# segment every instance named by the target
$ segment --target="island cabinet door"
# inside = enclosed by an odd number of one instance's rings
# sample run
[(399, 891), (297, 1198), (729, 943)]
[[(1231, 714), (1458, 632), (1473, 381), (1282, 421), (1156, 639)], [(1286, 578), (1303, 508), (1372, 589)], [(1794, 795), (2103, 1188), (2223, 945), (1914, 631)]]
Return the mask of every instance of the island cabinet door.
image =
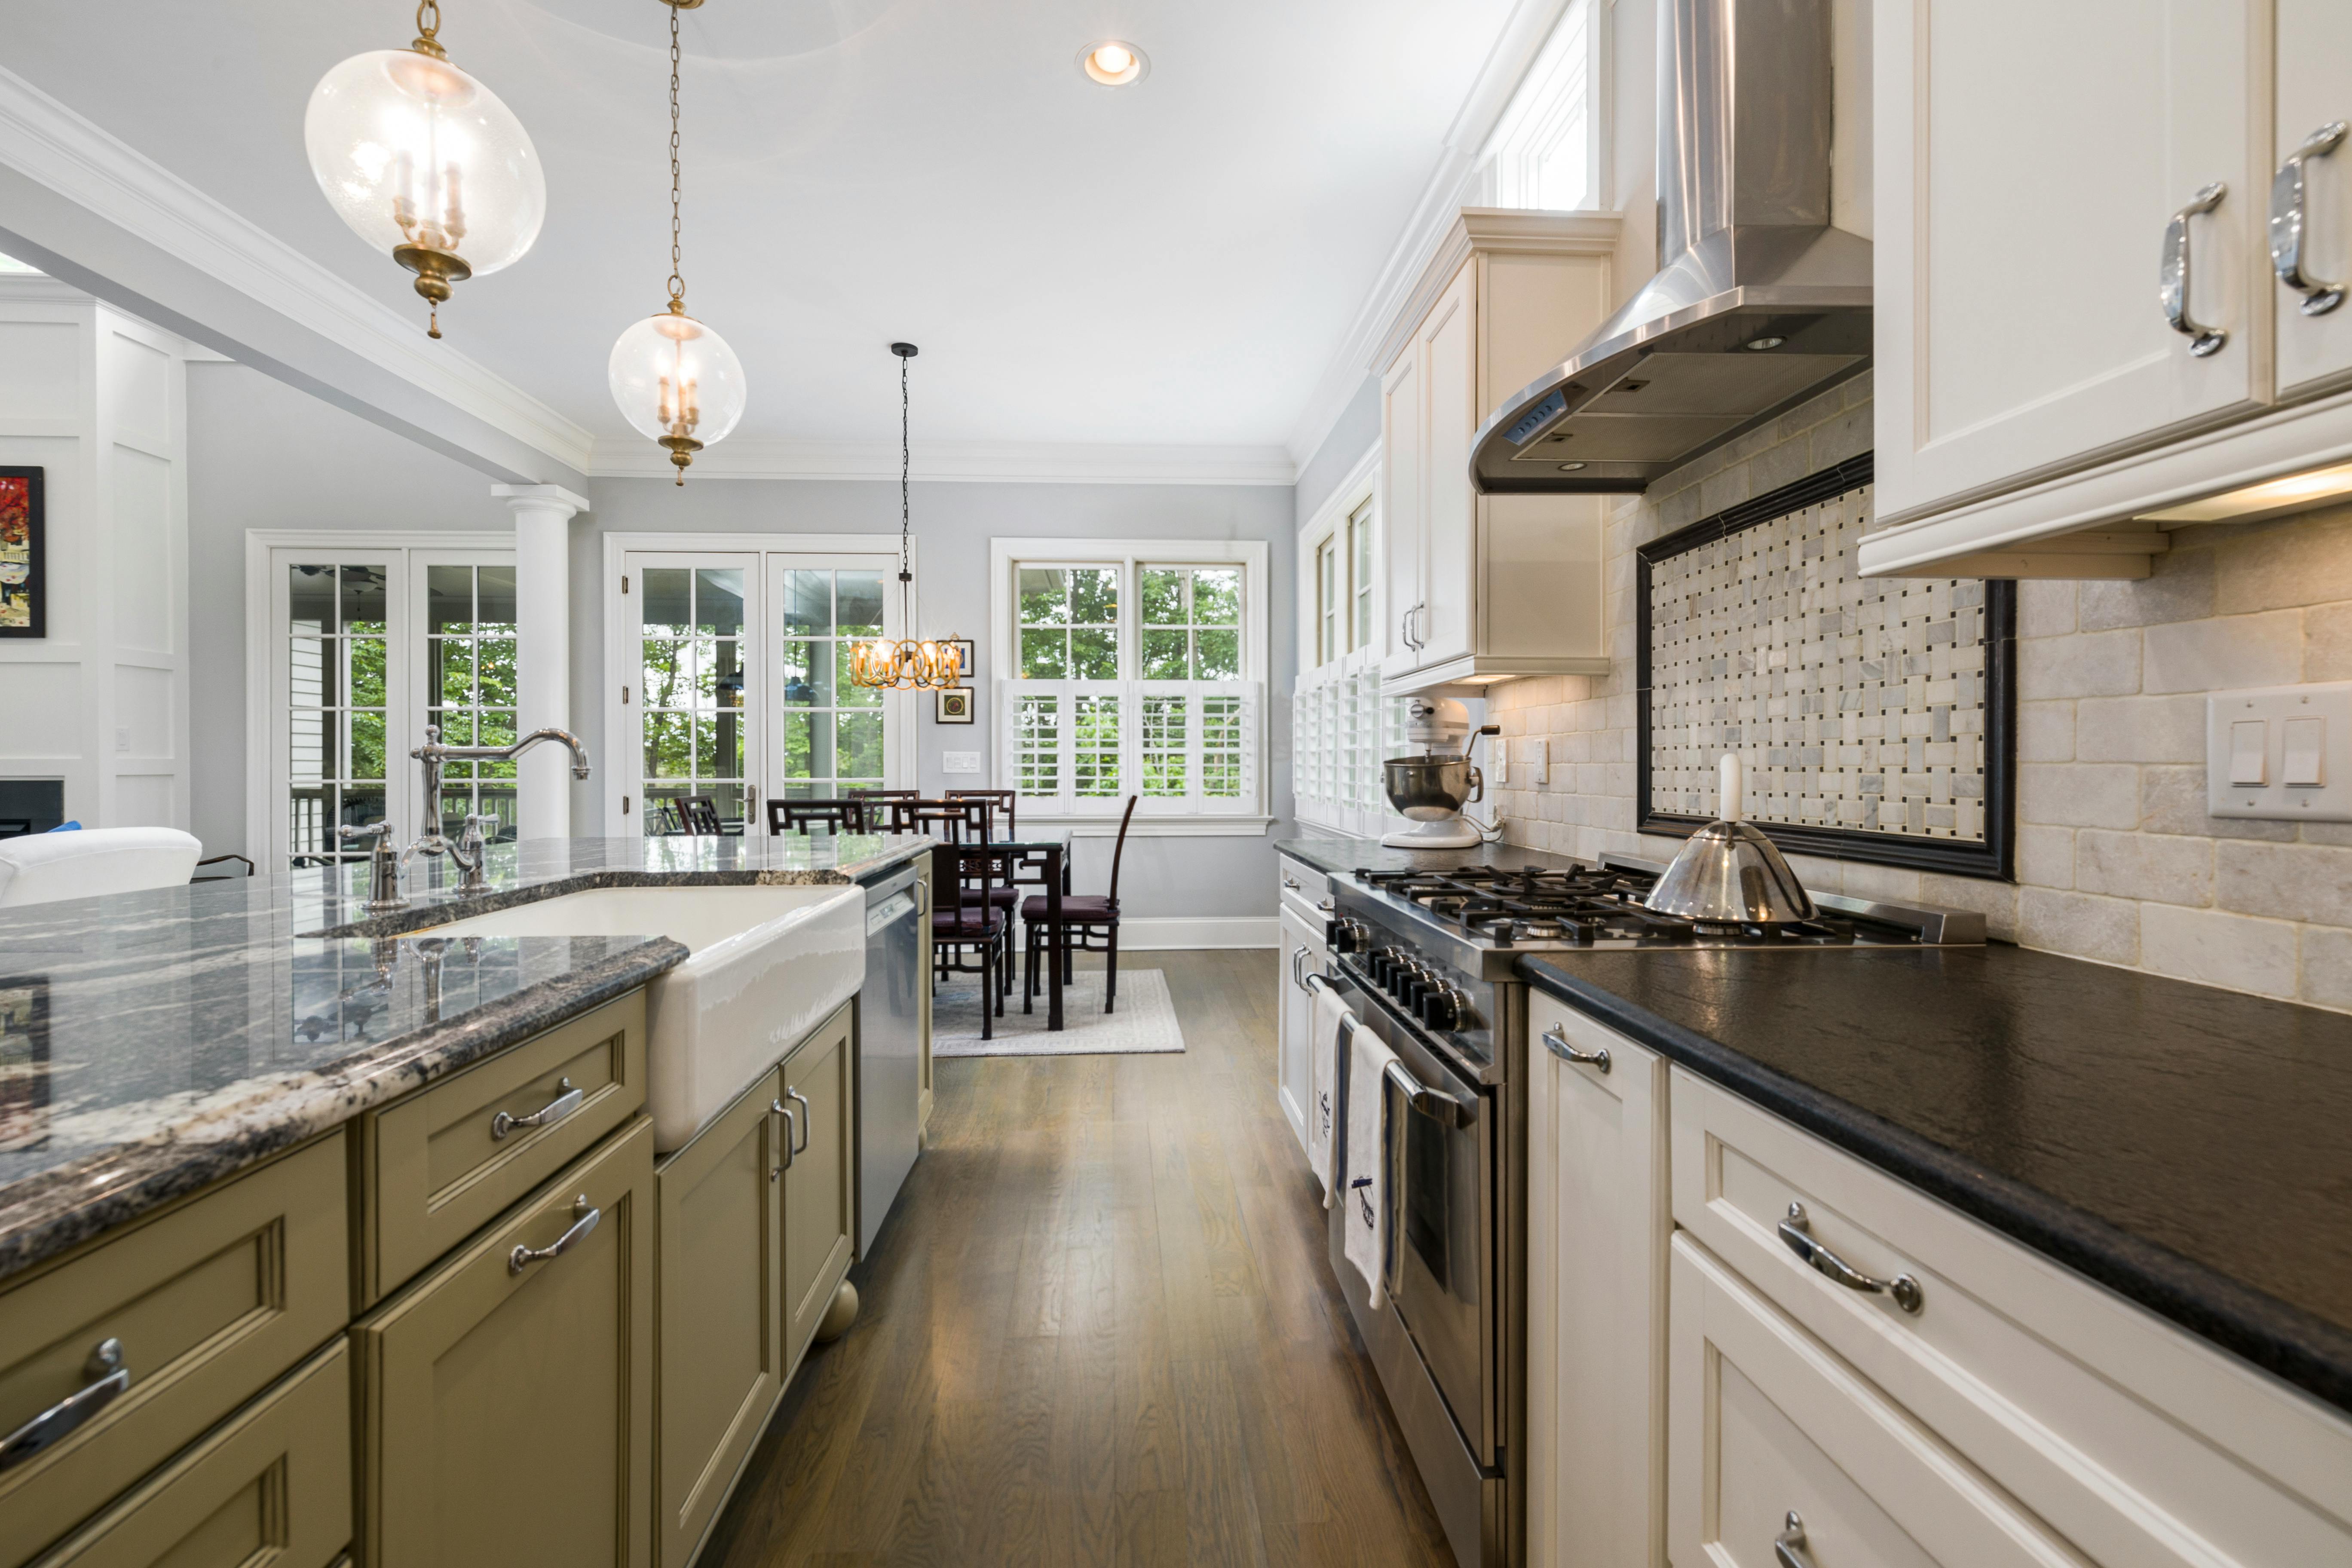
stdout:
[(654, 1268), (652, 1125), (642, 1117), (590, 1152), (352, 1331), (359, 1362), (362, 1561), (372, 1568), (651, 1568)]
[(785, 1119), (792, 1143), (784, 1173), (783, 1269), (784, 1336), (786, 1376), (803, 1356), (854, 1257), (856, 1239), (856, 1115), (851, 1013), (845, 1006), (793, 1051), (781, 1067), (782, 1103), (791, 1113)]
[(764, 1426), (782, 1384), (782, 1226), (786, 1119), (779, 1112), (781, 1079), (772, 1071), (656, 1169), (657, 1331), (657, 1550), (660, 1568), (680, 1568), (693, 1554)]

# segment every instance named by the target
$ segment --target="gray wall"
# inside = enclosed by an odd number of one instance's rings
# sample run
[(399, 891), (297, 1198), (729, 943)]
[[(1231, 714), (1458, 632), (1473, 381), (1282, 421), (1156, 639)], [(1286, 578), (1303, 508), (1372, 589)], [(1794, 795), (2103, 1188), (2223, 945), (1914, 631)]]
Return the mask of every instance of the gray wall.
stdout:
[[(194, 828), (210, 852), (246, 851), (245, 531), (251, 528), (510, 533), (510, 517), (481, 473), (247, 367), (200, 363), (189, 370), (190, 563)], [(1269, 545), (1268, 784), (1276, 827), (1264, 838), (1131, 839), (1122, 876), (1122, 901), (1139, 917), (1270, 915), (1275, 911), (1272, 843), (1289, 829), (1288, 693), (1295, 675), (1294, 491), (1286, 487), (954, 484), (917, 484), (914, 513), (925, 622), (975, 639), (981, 653), (979, 723), (942, 730), (925, 712), (919, 721), (919, 784), (931, 790), (950, 783), (938, 768), (941, 749), (991, 751), (988, 554), (992, 536), (1255, 540)], [(610, 754), (603, 729), (603, 533), (612, 531), (872, 533), (886, 549), (897, 535), (899, 493), (889, 482), (690, 479), (683, 489), (657, 479), (591, 480), (592, 511), (571, 525), (574, 718), (595, 759)], [(1097, 889), (1108, 879), (1108, 840), (1085, 840), (1077, 848), (1076, 885)], [(574, 795), (575, 819), (593, 823), (598, 797), (584, 788)]]
[(1378, 442), (1381, 432), (1378, 377), (1369, 374), (1317, 450), (1299, 469), (1295, 488), (1295, 513), (1297, 525), (1303, 527), (1319, 510), (1356, 463)]

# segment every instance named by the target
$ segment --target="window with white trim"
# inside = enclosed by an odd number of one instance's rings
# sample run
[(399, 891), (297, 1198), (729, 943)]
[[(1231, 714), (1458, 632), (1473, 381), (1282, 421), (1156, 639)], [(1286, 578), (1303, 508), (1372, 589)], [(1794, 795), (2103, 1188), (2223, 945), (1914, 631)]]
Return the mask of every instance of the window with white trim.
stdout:
[(1388, 807), (1381, 782), (1381, 761), (1401, 751), (1401, 700), (1381, 694), (1379, 649), (1371, 645), (1378, 605), (1376, 519), (1371, 492), (1373, 464), (1368, 459), (1301, 533), (1301, 670), (1293, 691), (1293, 809), (1300, 821), (1369, 837), (1402, 825), (1402, 818)]
[(999, 776), (1021, 794), (1024, 819), (1116, 817), (1129, 795), (1139, 795), (1138, 817), (1263, 819), (1263, 695), (1267, 642), (1265, 546), (1249, 542), (998, 541), (992, 546), (1001, 601), (996, 630), (998, 668), (1013, 672), (1000, 682)]

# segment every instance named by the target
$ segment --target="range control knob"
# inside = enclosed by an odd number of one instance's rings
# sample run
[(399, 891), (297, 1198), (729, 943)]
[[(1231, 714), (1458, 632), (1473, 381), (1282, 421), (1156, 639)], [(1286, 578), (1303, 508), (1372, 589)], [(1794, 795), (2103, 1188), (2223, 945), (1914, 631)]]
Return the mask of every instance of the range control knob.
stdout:
[(1461, 1028), (1467, 1010), (1467, 999), (1454, 988), (1441, 984), (1432, 988), (1422, 1001), (1418, 1012), (1423, 1023), (1432, 1028), (1449, 1031)]
[(1351, 953), (1362, 952), (1370, 939), (1369, 928), (1360, 921), (1342, 917), (1334, 919), (1327, 923), (1327, 943), (1335, 953)]

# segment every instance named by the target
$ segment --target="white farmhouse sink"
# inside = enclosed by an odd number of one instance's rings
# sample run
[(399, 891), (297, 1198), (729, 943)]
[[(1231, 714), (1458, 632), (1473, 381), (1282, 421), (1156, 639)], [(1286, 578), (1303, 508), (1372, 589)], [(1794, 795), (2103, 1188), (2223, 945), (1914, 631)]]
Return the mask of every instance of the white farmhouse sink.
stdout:
[(688, 948), (691, 956), (648, 985), (648, 1100), (657, 1152), (675, 1150), (864, 984), (866, 889), (857, 886), (719, 886), (602, 889), (559, 896), (430, 929), (434, 936), (669, 936)]

